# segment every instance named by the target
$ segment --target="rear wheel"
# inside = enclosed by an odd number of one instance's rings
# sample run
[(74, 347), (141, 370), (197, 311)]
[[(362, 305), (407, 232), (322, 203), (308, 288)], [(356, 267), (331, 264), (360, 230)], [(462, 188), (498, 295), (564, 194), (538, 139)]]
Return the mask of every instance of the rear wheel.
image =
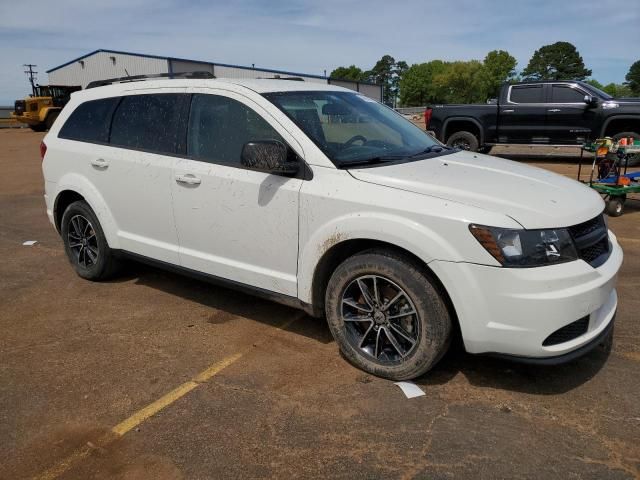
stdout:
[(116, 261), (108, 244), (96, 215), (85, 201), (76, 201), (68, 206), (63, 215), (61, 223), (61, 234), (67, 256), (79, 276), (91, 280), (102, 280), (111, 276), (116, 268)]
[(370, 250), (346, 259), (333, 273), (326, 292), (325, 304), (327, 320), (332, 333), (343, 355), (354, 365), (372, 374), (394, 380), (410, 379), (421, 375), (433, 367), (446, 351), (450, 342), (452, 322), (446, 305), (431, 279), (408, 258), (397, 253), (381, 250)]
[(465, 131), (454, 132), (449, 138), (448, 136), (447, 143), (448, 146), (474, 152), (478, 151), (479, 146), (479, 142), (477, 137), (473, 133)]
[(46, 128), (47, 127), (43, 124), (38, 124), (36, 125), (29, 125), (29, 128), (34, 131), (37, 132), (44, 132)]
[[(622, 132), (617, 134), (612, 137), (613, 140), (617, 141), (623, 138), (628, 138), (630, 137), (634, 139), (634, 141), (640, 141), (640, 134), (636, 132)], [(627, 166), (636, 166), (640, 165), (640, 154), (634, 154), (634, 155), (629, 156)]]

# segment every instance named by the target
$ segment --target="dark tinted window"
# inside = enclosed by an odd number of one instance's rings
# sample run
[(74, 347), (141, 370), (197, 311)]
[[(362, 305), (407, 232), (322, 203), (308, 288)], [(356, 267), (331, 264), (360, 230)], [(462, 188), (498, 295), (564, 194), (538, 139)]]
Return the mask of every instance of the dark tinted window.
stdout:
[(124, 97), (114, 114), (111, 130), (110, 143), (115, 146), (161, 153), (175, 154), (182, 150), (183, 128), (183, 113), (186, 94), (143, 94)]
[(543, 85), (541, 84), (539, 85), (533, 85), (513, 86), (511, 90), (510, 99), (511, 102), (520, 103), (543, 103)]
[(284, 142), (282, 138), (260, 115), (241, 103), (229, 98), (215, 95), (195, 94), (192, 99), (187, 146), (187, 154), (194, 158), (215, 163), (232, 164), (239, 165), (242, 149), (245, 143), (258, 140), (278, 140)]
[(108, 142), (109, 127), (112, 112), (120, 97), (114, 97), (97, 100), (88, 101), (80, 105), (75, 109), (62, 127), (59, 133), (59, 138), (69, 139), (90, 142), (99, 142), (104, 143)]
[(552, 85), (552, 103), (584, 103), (584, 98), (585, 94), (579, 91), (568, 86), (562, 85)]

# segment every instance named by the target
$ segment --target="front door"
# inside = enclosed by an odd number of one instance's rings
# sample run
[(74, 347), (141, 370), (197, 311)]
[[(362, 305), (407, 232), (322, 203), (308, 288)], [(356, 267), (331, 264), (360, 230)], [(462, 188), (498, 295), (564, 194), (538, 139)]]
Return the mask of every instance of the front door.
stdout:
[(550, 101), (547, 105), (547, 131), (552, 143), (558, 145), (572, 145), (581, 144), (590, 138), (595, 138), (591, 133), (596, 121), (597, 110), (586, 104), (584, 98), (587, 93), (569, 84), (550, 84)]
[(547, 107), (544, 102), (544, 84), (535, 84), (514, 85), (509, 88), (506, 101), (499, 106), (499, 118), (498, 143), (541, 144), (549, 144), (549, 139), (545, 130), (545, 120)]
[(228, 92), (216, 93), (195, 93), (192, 98), (187, 137), (187, 158), (176, 160), (172, 187), (174, 214), (179, 237), (181, 264), (185, 267), (218, 277), (267, 290), (293, 296), (297, 296), (298, 216), (299, 193), (303, 180), (249, 170), (240, 165), (242, 147), (245, 143), (255, 140), (277, 139), (301, 151), (291, 136), (275, 121), (267, 122), (268, 114), (250, 100), (240, 95)]

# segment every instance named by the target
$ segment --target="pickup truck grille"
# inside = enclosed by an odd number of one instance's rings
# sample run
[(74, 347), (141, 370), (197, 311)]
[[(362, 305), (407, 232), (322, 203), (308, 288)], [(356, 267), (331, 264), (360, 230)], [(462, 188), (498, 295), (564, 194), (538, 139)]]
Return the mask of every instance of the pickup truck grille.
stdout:
[(586, 222), (568, 228), (578, 252), (579, 257), (595, 268), (601, 265), (608, 259), (610, 252), (610, 245), (608, 237), (608, 231), (602, 214)]
[(26, 106), (26, 102), (23, 100), (16, 100), (14, 106), (15, 115), (18, 116), (23, 115), (25, 111)]

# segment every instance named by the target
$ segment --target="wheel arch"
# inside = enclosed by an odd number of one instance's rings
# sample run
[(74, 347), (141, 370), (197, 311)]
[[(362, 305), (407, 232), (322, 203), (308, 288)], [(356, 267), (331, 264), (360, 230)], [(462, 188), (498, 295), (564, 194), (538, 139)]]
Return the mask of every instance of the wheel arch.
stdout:
[[(443, 142), (445, 143), (452, 134), (461, 131), (468, 131), (477, 136), (480, 147), (484, 144), (484, 136), (482, 127), (479, 121), (475, 118), (462, 116), (453, 117), (447, 118), (443, 124), (442, 133)], [(460, 128), (465, 126), (470, 127), (470, 129)]]
[(605, 119), (600, 133), (600, 137), (608, 136), (612, 136), (619, 133), (630, 131), (640, 133), (640, 116), (636, 115), (626, 115), (615, 115)]
[(64, 212), (69, 205), (76, 201), (82, 200), (86, 202), (97, 216), (110, 248), (115, 249), (119, 248), (119, 244), (117, 234), (117, 226), (110, 211), (109, 211), (103, 198), (96, 188), (83, 176), (76, 174), (70, 174), (62, 179), (56, 194), (53, 206), (53, 214), (56, 228), (59, 233), (61, 230), (60, 225)]
[(371, 250), (382, 250), (395, 253), (405, 257), (433, 282), (434, 287), (442, 297), (454, 323), (455, 329), (459, 332), (459, 324), (457, 314), (451, 298), (442, 281), (423, 259), (407, 249), (386, 241), (367, 238), (355, 238), (339, 242), (329, 248), (320, 258), (313, 274), (311, 289), (311, 305), (314, 316), (320, 317), (324, 315), (325, 292), (330, 278), (337, 267), (346, 259), (356, 254)]

